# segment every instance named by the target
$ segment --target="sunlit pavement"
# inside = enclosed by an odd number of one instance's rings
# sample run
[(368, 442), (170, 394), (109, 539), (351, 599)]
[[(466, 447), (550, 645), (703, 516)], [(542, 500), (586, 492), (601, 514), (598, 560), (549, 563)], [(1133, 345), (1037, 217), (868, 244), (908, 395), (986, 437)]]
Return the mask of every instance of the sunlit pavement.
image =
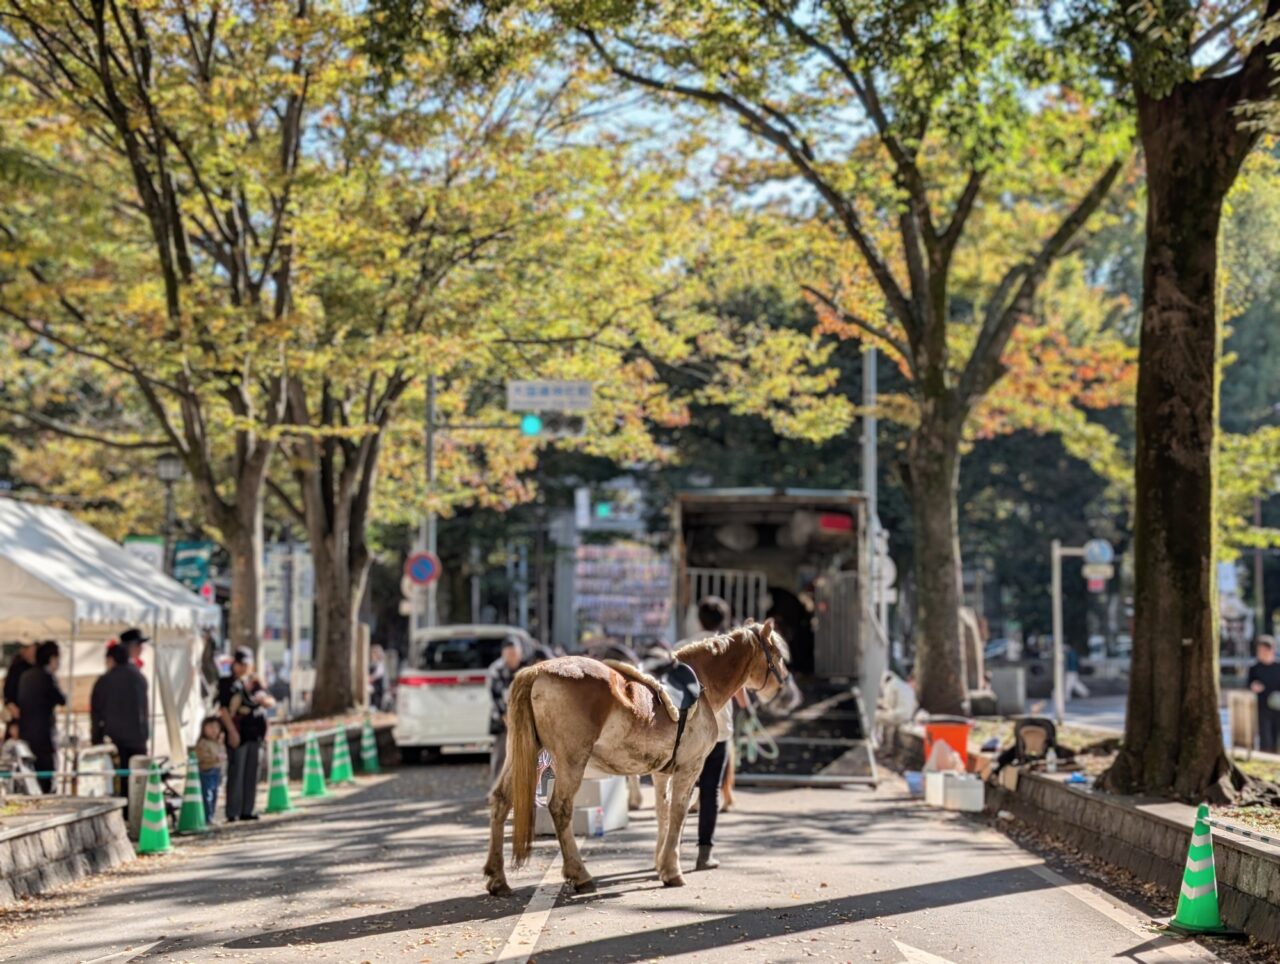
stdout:
[[(1066, 722), (1097, 729), (1113, 731), (1118, 734), (1123, 732), (1127, 707), (1127, 695), (1102, 695), (1072, 700), (1065, 705), (1065, 717)], [(1227, 709), (1220, 708), (1220, 717), (1224, 738), (1229, 736)], [(1052, 706), (1046, 706), (1042, 712), (1052, 715)]]
[[(600, 891), (576, 898), (560, 890), (554, 842), (540, 838), (530, 865), (510, 876), (517, 895), (503, 900), (483, 895), (484, 820), (482, 765), (454, 763), (405, 769), (291, 818), (219, 835), (95, 884), (65, 906), (57, 902), (0, 949), (4, 961), (492, 961), (625, 961), (657, 958), (708, 961), (873, 961), (927, 964), (1196, 960), (1212, 959), (1193, 946), (1172, 946), (1142, 928), (1142, 915), (1089, 887), (1074, 886), (1002, 836), (970, 820), (933, 811), (905, 798), (905, 787), (891, 775), (880, 789), (739, 791), (739, 807), (722, 818), (717, 853), (724, 863), (719, 870), (688, 874), (685, 888), (663, 888), (650, 870), (655, 823), (650, 809), (636, 815), (629, 830), (589, 840), (583, 853)], [(529, 900), (543, 879), (547, 913)], [(686, 834), (685, 859), (692, 864), (693, 836)]]

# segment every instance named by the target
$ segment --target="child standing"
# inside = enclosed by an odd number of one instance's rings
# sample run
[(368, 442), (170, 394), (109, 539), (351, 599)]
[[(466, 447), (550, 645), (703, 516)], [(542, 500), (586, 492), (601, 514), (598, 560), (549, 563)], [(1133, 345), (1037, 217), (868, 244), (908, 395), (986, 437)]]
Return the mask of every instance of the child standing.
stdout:
[(208, 717), (202, 722), (201, 735), (195, 749), (200, 778), (206, 821), (212, 822), (215, 811), (225, 757), (223, 729), (221, 721), (218, 717)]

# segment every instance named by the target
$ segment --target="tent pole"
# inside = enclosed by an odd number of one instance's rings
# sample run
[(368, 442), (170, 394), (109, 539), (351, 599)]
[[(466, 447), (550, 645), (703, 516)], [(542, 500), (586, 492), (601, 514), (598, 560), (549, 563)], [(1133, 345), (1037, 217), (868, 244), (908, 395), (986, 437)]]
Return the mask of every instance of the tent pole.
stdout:
[[(79, 751), (74, 729), (74, 718), (73, 707), (75, 696), (75, 688), (76, 641), (78, 634), (78, 618), (72, 616), (69, 646), (67, 700), (66, 699), (65, 720), (66, 740), (71, 752), (71, 796), (78, 792), (78, 763)], [(63, 780), (63, 793), (68, 789), (65, 776)]]
[(148, 756), (154, 759), (156, 744), (156, 704), (159, 681), (159, 675), (158, 618), (153, 618), (152, 644), (153, 650), (153, 667), (150, 694), (149, 739)]

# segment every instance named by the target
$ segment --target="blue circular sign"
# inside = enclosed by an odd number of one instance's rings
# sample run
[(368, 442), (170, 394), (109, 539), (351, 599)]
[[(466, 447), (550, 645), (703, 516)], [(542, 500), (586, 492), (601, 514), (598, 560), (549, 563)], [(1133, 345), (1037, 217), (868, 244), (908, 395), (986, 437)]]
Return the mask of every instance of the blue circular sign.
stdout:
[(1108, 541), (1101, 539), (1092, 539), (1084, 545), (1084, 558), (1086, 563), (1092, 565), (1110, 565), (1114, 559), (1114, 550)]
[(416, 585), (424, 586), (433, 583), (439, 578), (441, 571), (440, 561), (435, 554), (428, 552), (416, 552), (409, 557), (405, 565), (405, 574), (410, 581)]

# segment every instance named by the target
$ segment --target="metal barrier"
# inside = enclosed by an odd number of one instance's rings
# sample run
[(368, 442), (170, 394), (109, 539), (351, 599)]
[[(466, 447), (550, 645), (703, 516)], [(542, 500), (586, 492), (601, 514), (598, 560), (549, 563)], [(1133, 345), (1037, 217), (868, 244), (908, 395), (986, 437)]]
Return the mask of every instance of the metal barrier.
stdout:
[[(686, 570), (688, 589), (686, 596), (692, 606), (696, 606), (699, 600), (710, 595), (722, 597), (730, 607), (732, 621), (736, 624), (748, 618), (762, 619), (766, 610), (767, 580), (761, 571), (691, 567)], [(686, 614), (680, 613), (677, 618), (683, 619)]]
[[(861, 574), (855, 570), (826, 572), (817, 581), (815, 587), (815, 600), (818, 614), (815, 644), (815, 674), (821, 677), (846, 677), (857, 680), (863, 669), (863, 633), (864, 611), (861, 588)], [(867, 680), (863, 681), (869, 686), (878, 685), (878, 679)]]

